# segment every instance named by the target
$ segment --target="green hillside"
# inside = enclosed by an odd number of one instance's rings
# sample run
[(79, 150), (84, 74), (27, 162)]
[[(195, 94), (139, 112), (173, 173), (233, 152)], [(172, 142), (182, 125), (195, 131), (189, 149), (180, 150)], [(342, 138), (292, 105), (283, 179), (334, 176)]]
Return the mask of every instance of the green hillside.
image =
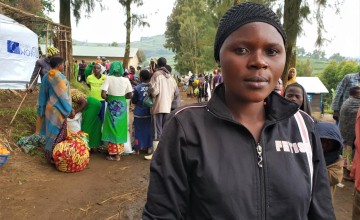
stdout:
[(307, 59), (309, 59), (312, 67), (313, 69), (312, 76), (318, 76), (318, 74), (322, 72), (330, 62), (331, 61), (316, 59), (304, 57), (298, 57), (297, 60), (299, 62), (306, 62)]
[[(149, 62), (151, 58), (155, 58), (164, 57), (167, 59), (169, 65), (174, 66), (175, 62), (174, 63), (174, 58), (175, 54), (170, 50), (166, 49), (163, 45), (164, 45), (166, 40), (164, 35), (156, 35), (158, 36), (146, 37), (142, 37), (139, 41), (131, 42), (131, 47), (138, 48), (144, 51), (144, 52), (146, 56), (146, 61), (142, 64), (146, 66)], [(118, 45), (125, 48), (125, 43), (122, 43)]]
[[(167, 59), (169, 65), (174, 66), (175, 62), (174, 63), (174, 58), (175, 54), (170, 50), (166, 49), (163, 45), (164, 45), (166, 40), (164, 35), (156, 35), (158, 36), (146, 37), (141, 37), (140, 41), (135, 41), (130, 43), (132, 48), (138, 48), (145, 52), (146, 57), (146, 61), (145, 61), (141, 64), (146, 67), (149, 63), (151, 58), (155, 58), (164, 57)], [(74, 40), (73, 39), (73, 44), (75, 45), (88, 46), (101, 46), (106, 47), (111, 45), (111, 43), (91, 43)], [(119, 43), (118, 46), (121, 47), (125, 47), (125, 43)]]
[[(166, 49), (163, 45), (164, 45), (166, 40), (164, 35), (156, 35), (158, 36), (146, 37), (141, 37), (140, 41), (131, 42), (131, 48), (138, 48), (145, 52), (146, 57), (146, 61), (144, 61), (141, 65), (146, 67), (149, 63), (151, 58), (155, 58), (164, 57), (167, 59), (169, 66), (170, 64), (173, 68), (175, 64), (174, 58), (175, 54), (170, 50)], [(319, 72), (320, 74), (330, 62), (330, 61), (305, 57), (298, 57), (297, 60), (299, 62), (306, 62), (307, 59), (309, 59), (313, 70), (312, 76), (318, 76)], [(112, 45), (109, 43), (90, 43), (73, 40), (73, 43), (77, 45), (92, 46), (102, 46), (106, 47)], [(119, 43), (118, 46), (121, 47), (125, 47), (125, 43)]]

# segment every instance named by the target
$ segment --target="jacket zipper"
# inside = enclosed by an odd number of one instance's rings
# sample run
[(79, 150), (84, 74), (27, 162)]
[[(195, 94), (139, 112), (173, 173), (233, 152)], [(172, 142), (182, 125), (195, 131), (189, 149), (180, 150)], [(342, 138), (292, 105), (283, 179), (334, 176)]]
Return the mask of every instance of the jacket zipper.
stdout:
[(266, 207), (265, 196), (265, 182), (263, 164), (263, 150), (261, 145), (259, 144), (261, 143), (257, 143), (257, 147), (256, 148), (258, 156), (258, 163), (260, 180), (261, 189), (260, 187), (261, 203), (261, 219), (264, 220), (265, 220)]
[[(260, 142), (256, 143), (254, 138), (253, 137), (256, 146), (257, 158), (258, 163), (257, 164), (259, 168), (260, 184), (261, 207), (261, 219), (264, 220), (265, 220), (266, 215), (265, 212), (266, 214), (265, 187), (265, 182), (263, 165), (264, 161), (263, 160), (263, 149), (261, 145), (260, 146), (261, 138), (262, 134), (266, 127), (270, 125), (271, 124), (265, 124), (261, 132), (260, 138)], [(207, 107), (207, 111), (214, 115), (214, 116), (227, 121), (237, 124), (241, 126), (247, 130), (251, 136), (252, 136), (250, 132), (246, 129), (246, 127), (239, 123), (235, 121), (230, 120), (224, 117), (220, 116), (215, 113), (214, 113), (208, 108)]]
[(258, 158), (258, 164), (259, 168), (262, 168), (263, 167), (262, 163), (263, 161), (262, 152), (262, 148), (260, 144), (261, 143), (257, 143), (256, 152), (257, 150)]

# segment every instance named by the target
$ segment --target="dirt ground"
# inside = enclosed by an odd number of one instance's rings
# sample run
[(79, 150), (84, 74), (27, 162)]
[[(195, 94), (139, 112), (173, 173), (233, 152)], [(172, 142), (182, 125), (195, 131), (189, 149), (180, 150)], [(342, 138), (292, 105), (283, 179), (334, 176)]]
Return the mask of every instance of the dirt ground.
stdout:
[[(91, 154), (91, 161), (84, 171), (77, 173), (60, 173), (39, 156), (31, 156), (24, 153), (12, 143), (18, 140), (12, 140), (10, 136), (11, 130), (17, 128), (9, 127), (10, 117), (1, 117), (0, 124), (0, 142), (10, 142), (13, 149), (8, 162), (0, 168), (0, 219), (122, 219), (141, 219), (142, 210), (146, 199), (146, 195), (149, 178), (149, 168), (150, 162), (143, 159), (143, 155), (136, 156), (132, 155), (123, 156), (120, 162), (106, 161), (104, 154), (98, 153)], [(351, 219), (353, 183), (345, 181), (343, 188), (338, 188), (335, 197), (334, 205), (336, 214), (338, 220), (347, 220)], [(0, 109), (16, 109), (25, 93), (21, 92), (0, 91)], [(29, 95), (22, 106), (35, 106), (37, 94)], [(182, 104), (196, 102), (196, 99), (188, 98), (182, 93)], [(330, 114), (325, 116), (320, 120), (332, 121)]]

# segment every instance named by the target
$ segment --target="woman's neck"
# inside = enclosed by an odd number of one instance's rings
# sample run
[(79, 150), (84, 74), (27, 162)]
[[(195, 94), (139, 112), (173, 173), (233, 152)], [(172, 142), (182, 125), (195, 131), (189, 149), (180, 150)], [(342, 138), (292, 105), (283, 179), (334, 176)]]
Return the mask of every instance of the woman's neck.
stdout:
[(265, 102), (251, 103), (247, 102), (243, 102), (233, 97), (225, 97), (227, 105), (231, 112), (235, 120), (237, 121), (247, 128), (250, 132), (254, 138), (256, 142), (259, 142), (260, 140), (261, 131), (265, 123), (266, 118), (265, 113), (265, 107), (264, 109)]
[(101, 73), (95, 74), (97, 73), (94, 74), (96, 78), (100, 79), (101, 77)]
[(231, 100), (226, 100), (228, 108), (229, 108), (232, 113), (232, 114), (236, 120), (243, 124), (246, 124), (246, 122), (254, 122), (254, 120), (259, 121), (265, 121), (265, 115), (264, 102), (254, 103), (244, 103), (239, 101)]

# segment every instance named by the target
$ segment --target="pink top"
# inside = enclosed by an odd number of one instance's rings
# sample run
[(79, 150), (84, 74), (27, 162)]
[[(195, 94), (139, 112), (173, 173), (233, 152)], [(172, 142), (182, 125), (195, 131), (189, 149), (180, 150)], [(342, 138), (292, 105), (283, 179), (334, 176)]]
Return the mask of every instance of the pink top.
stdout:
[(112, 64), (109, 63), (107, 63), (105, 64), (106, 70), (109, 70), (110, 69), (110, 65)]
[(360, 190), (360, 149), (360, 110), (359, 108), (357, 115), (355, 127), (355, 133), (356, 137), (355, 141), (355, 145), (356, 151), (355, 149), (355, 154), (350, 175), (353, 177), (355, 177), (355, 187), (359, 192)]

